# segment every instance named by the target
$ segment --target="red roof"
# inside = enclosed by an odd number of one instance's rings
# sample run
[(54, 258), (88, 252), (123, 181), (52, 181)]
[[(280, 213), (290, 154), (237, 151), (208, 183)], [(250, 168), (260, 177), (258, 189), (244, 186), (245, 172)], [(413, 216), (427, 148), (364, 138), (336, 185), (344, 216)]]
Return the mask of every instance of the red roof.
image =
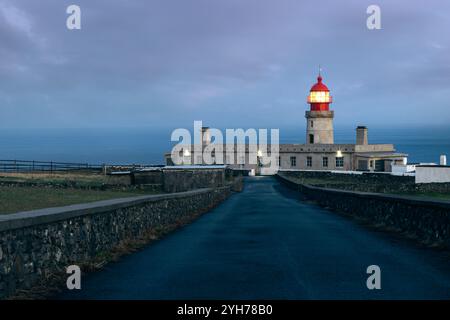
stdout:
[(318, 82), (312, 86), (312, 87), (310, 91), (324, 91), (329, 92), (329, 90), (326, 85), (322, 83), (322, 78), (319, 74), (319, 77), (317, 78)]

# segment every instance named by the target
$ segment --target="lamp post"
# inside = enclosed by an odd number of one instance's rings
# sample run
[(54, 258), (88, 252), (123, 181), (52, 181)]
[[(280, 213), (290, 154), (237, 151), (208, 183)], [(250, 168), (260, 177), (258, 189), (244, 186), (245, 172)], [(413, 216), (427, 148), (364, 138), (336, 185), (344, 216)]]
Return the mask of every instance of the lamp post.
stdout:
[(343, 155), (341, 150), (339, 148), (336, 153), (336, 168), (343, 168), (344, 166)]
[(191, 161), (190, 160), (191, 153), (188, 149), (184, 149), (183, 156), (183, 165), (185, 165), (185, 158), (189, 157), (189, 165)]

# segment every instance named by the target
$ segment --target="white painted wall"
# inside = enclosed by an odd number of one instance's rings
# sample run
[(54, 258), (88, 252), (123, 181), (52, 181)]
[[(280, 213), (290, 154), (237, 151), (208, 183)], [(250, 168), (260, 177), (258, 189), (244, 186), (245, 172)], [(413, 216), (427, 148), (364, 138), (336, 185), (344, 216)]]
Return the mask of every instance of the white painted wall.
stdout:
[(431, 183), (436, 182), (440, 183), (445, 182), (450, 182), (450, 166), (426, 166), (422, 167), (418, 165), (416, 168), (415, 183)]
[(412, 164), (407, 165), (401, 164), (393, 164), (391, 167), (392, 171), (391, 171), (393, 175), (402, 175), (406, 173), (414, 172), (416, 168), (416, 165)]
[(265, 176), (276, 175), (278, 172), (279, 168), (277, 167), (272, 168), (270, 167), (261, 167), (260, 170), (260, 175)]

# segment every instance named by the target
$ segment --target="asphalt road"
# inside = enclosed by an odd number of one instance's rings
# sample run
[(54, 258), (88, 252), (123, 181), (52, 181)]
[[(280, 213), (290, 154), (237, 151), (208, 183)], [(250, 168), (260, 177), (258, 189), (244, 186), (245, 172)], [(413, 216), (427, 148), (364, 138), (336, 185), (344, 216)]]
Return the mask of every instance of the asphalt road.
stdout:
[[(57, 298), (66, 299), (435, 299), (450, 298), (450, 263), (448, 254), (434, 249), (422, 248), (398, 237), (370, 229), (350, 219), (299, 200), (294, 192), (281, 185), (272, 177), (247, 178), (244, 192), (234, 195), (218, 207), (191, 224), (134, 254), (125, 257), (118, 262), (110, 264), (102, 271), (82, 277), (82, 290), (65, 292)], [(367, 277), (366, 268), (375, 264), (381, 268), (381, 290), (368, 290), (366, 286)]]

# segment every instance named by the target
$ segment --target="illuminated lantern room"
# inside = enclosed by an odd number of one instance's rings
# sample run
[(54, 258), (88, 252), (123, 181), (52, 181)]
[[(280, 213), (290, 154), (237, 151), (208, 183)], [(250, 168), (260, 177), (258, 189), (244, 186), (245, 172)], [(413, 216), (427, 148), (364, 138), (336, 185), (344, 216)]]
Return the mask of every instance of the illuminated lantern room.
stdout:
[(311, 104), (310, 111), (329, 111), (329, 104), (332, 103), (332, 98), (329, 91), (328, 87), (322, 83), (322, 78), (319, 72), (318, 79), (317, 77), (318, 82), (311, 87), (310, 93), (307, 99), (307, 103)]

